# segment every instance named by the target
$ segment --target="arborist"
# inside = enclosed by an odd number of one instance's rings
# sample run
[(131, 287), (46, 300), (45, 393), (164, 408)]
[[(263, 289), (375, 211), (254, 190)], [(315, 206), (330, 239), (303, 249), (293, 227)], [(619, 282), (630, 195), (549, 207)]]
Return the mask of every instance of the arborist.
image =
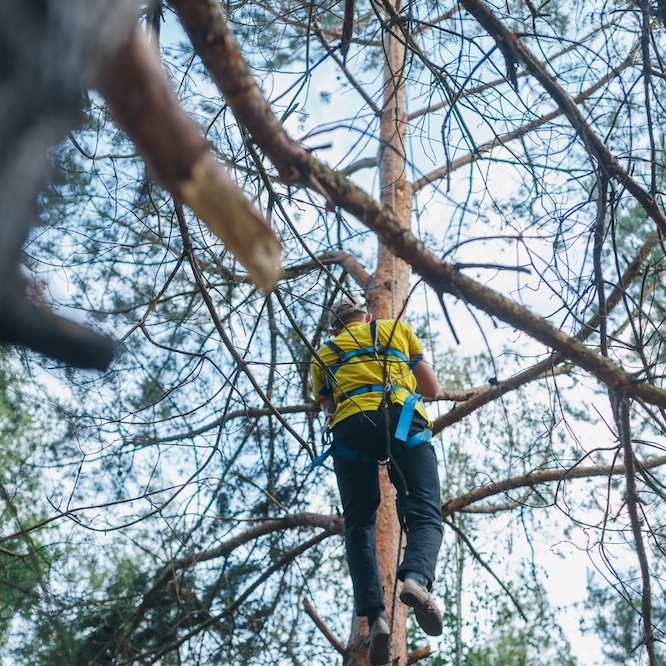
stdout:
[(312, 389), (316, 400), (325, 414), (332, 443), (315, 464), (332, 455), (344, 513), (346, 555), (352, 581), (356, 615), (367, 617), (370, 630), (370, 661), (375, 666), (387, 664), (389, 656), (390, 630), (385, 612), (384, 597), (376, 554), (375, 527), (377, 511), (380, 501), (379, 464), (387, 464), (390, 478), (397, 491), (399, 515), (407, 537), (403, 560), (398, 569), (397, 577), (402, 583), (399, 600), (414, 609), (417, 622), (426, 633), (433, 636), (442, 634), (442, 617), (429, 592), (435, 577), (435, 566), (442, 539), (440, 488), (435, 451), (430, 442), (432, 426), (420, 396), (435, 397), (440, 389), (433, 367), (424, 360), (422, 343), (412, 329), (402, 320), (373, 320), (364, 304), (343, 296), (331, 309), (330, 332), (334, 337), (318, 350), (311, 364)]

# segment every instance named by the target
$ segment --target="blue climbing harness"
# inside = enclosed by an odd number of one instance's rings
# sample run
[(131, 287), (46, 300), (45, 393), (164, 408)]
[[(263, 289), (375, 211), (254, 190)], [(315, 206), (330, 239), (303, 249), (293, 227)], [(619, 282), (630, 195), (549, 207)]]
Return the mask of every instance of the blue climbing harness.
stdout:
[[(361, 347), (346, 352), (331, 340), (325, 344), (339, 356), (337, 362), (327, 368), (326, 385), (319, 391), (322, 396), (333, 399), (333, 386), (335, 375), (341, 367), (352, 359), (364, 355), (369, 355), (378, 360), (379, 355), (396, 358), (412, 368), (423, 358), (422, 353), (410, 360), (400, 349), (380, 345), (378, 339), (377, 322), (373, 321), (369, 324), (373, 345), (369, 347)], [(414, 416), (417, 404), (421, 398), (420, 394), (410, 393), (403, 404), (394, 435), (395, 439), (399, 441), (406, 450), (431, 441), (432, 433), (427, 427), (409, 437), (409, 432)], [(374, 460), (373, 456), (356, 451), (333, 440), (332, 432), (329, 430), (324, 433), (324, 441), (329, 444), (327, 449), (311, 461), (311, 467), (318, 467), (333, 453), (348, 459), (363, 462)], [(371, 392), (390, 393), (405, 387), (367, 384), (345, 392), (337, 404), (356, 396)]]

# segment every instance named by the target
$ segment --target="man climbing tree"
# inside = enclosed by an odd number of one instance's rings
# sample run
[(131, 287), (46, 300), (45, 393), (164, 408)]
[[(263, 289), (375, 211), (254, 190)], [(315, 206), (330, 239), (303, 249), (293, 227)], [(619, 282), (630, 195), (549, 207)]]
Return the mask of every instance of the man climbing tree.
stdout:
[(430, 442), (432, 425), (419, 396), (435, 397), (439, 389), (438, 380), (431, 366), (424, 360), (421, 342), (407, 324), (398, 320), (373, 320), (364, 305), (343, 296), (332, 308), (329, 330), (335, 337), (320, 348), (311, 366), (313, 392), (329, 423), (328, 432), (332, 434), (332, 446), (314, 462), (320, 462), (332, 453), (344, 513), (346, 554), (353, 585), (356, 614), (367, 618), (370, 629), (370, 661), (374, 666), (389, 663), (390, 633), (375, 545), (375, 524), (380, 498), (378, 464), (387, 464), (390, 478), (397, 491), (398, 508), (407, 536), (404, 558), (396, 573), (403, 584), (399, 600), (413, 608), (419, 625), (428, 635), (441, 635), (442, 617), (429, 592), (435, 577), (435, 565), (442, 538), (440, 489), (435, 452)]

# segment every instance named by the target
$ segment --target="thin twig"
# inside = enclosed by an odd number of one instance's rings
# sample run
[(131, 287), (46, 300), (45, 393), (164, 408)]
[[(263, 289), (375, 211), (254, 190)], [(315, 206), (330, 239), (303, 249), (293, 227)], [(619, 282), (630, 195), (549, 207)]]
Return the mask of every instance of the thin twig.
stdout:
[(472, 555), (483, 568), (494, 578), (510, 599), (516, 608), (523, 620), (529, 621), (519, 601), (483, 558), (473, 545), (467, 536), (452, 520), (444, 519), (445, 524), (452, 528), (461, 539), (462, 539)]

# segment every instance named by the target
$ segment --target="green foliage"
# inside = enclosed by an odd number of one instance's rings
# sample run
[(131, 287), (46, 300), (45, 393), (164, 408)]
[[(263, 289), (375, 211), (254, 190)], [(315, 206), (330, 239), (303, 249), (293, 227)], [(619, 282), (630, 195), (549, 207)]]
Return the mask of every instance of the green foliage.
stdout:
[[(578, 662), (569, 653), (570, 647), (566, 644), (555, 651), (551, 648), (553, 640), (548, 633), (536, 637), (534, 628), (522, 626), (518, 628), (514, 622), (502, 623), (497, 632), (497, 636), (490, 645), (468, 650), (463, 661), (464, 666), (575, 666)], [(541, 642), (544, 637), (546, 642)]]
[(44, 571), (36, 571), (34, 563), (30, 559), (16, 551), (11, 551), (12, 547), (16, 548), (23, 544), (9, 541), (3, 544), (3, 548), (8, 550), (0, 552), (0, 628), (0, 643), (6, 644), (11, 621), (18, 615), (29, 618), (31, 609), (38, 600), (40, 595), (39, 581)]
[(31, 532), (33, 526), (40, 523), (46, 515), (43, 498), (38, 495), (41, 484), (40, 473), (36, 460), (38, 456), (39, 421), (32, 413), (34, 408), (26, 388), (26, 375), (16, 363), (12, 354), (2, 350), (0, 354), (0, 475), (0, 523), (3, 527), (3, 537), (0, 543), (0, 645), (5, 651), (14, 640), (14, 630), (45, 612), (44, 598), (52, 568), (62, 554), (62, 549), (49, 542), (49, 530), (43, 530), (38, 534)]

